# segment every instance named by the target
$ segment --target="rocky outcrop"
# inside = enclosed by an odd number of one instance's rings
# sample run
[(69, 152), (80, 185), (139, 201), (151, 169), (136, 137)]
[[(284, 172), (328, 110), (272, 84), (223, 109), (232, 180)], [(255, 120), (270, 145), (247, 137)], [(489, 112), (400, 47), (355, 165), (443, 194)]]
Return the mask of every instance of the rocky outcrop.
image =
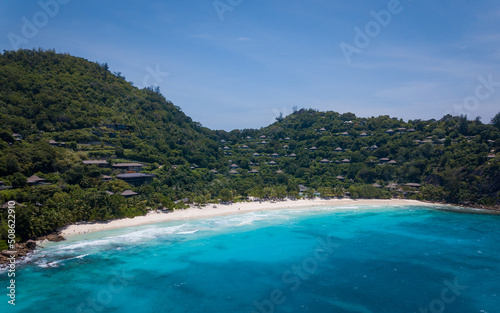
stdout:
[[(35, 240), (29, 240), (23, 243), (19, 243), (15, 245), (15, 250), (11, 251), (12, 250), (4, 250), (0, 252), (0, 264), (4, 264), (9, 262), (8, 258), (15, 254), (16, 259), (24, 257), (36, 249), (37, 245)], [(50, 241), (57, 242), (65, 240), (65, 238), (57, 233), (55, 233), (47, 236), (36, 238), (36, 240), (41, 241), (46, 240)]]
[(49, 241), (58, 242), (65, 240), (66, 239), (62, 236), (58, 234), (51, 234), (47, 236), (42, 239), (45, 239)]
[(25, 244), (28, 249), (34, 250), (36, 247), (36, 242), (32, 240), (28, 240)]
[(33, 250), (36, 246), (35, 242), (31, 240), (31, 241), (28, 245), (28, 242), (24, 243), (20, 243), (15, 245), (15, 250), (2, 250), (0, 253), (0, 264), (4, 264), (9, 262), (9, 258), (14, 255), (17, 261), (20, 258), (24, 257), (33, 251)]
[(4, 250), (2, 250), (1, 253), (2, 256), (9, 257), (12, 255), (15, 255), (16, 253), (16, 251)]

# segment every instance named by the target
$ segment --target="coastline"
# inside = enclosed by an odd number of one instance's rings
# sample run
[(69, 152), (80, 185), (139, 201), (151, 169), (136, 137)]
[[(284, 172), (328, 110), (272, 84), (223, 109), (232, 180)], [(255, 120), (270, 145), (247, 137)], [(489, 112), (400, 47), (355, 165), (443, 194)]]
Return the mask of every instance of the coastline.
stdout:
[(326, 200), (317, 198), (315, 199), (288, 200), (275, 202), (268, 201), (235, 203), (226, 205), (208, 205), (202, 208), (192, 207), (182, 210), (176, 210), (172, 212), (151, 212), (144, 216), (140, 216), (132, 218), (124, 218), (105, 222), (83, 223), (79, 223), (66, 226), (60, 230), (60, 236), (67, 237), (88, 233), (135, 226), (159, 223), (163, 222), (181, 220), (203, 218), (267, 210), (271, 210), (294, 209), (312, 207), (338, 206), (355, 205), (369, 206), (374, 205), (422, 205), (426, 206), (441, 205), (422, 201), (402, 199), (336, 199)]

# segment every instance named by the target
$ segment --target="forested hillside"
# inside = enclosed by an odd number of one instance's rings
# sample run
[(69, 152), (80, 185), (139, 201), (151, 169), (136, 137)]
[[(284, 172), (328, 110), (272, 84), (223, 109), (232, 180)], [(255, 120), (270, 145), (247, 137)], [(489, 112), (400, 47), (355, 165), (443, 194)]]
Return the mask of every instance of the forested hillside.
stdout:
[(119, 73), (111, 74), (106, 64), (96, 64), (83, 59), (51, 52), (22, 50), (17, 52), (5, 52), (0, 58), (0, 118), (3, 139), (8, 142), (12, 132), (21, 134), (27, 142), (34, 143), (44, 139), (50, 139), (65, 143), (103, 141), (113, 148), (109, 151), (122, 156), (124, 152), (129, 157), (148, 162), (169, 162), (174, 163), (186, 160), (190, 162), (202, 162), (208, 157), (217, 157), (219, 153), (213, 141), (207, 139), (211, 131), (194, 122), (158, 92), (151, 90), (139, 90), (126, 81)]
[[(398, 191), (400, 195), (408, 196), (412, 193), (414, 198), (464, 204), (479, 203), (492, 205), (499, 204), (500, 172), (497, 150), (500, 144), (500, 133), (497, 127), (484, 124), (479, 121), (467, 121), (466, 117), (445, 116), (441, 119), (428, 121), (416, 120), (405, 122), (400, 119), (383, 116), (368, 118), (360, 118), (351, 113), (322, 112), (302, 109), (258, 132), (265, 142), (256, 145), (256, 151), (263, 155), (276, 153), (280, 156), (279, 165), (288, 174), (293, 176), (300, 183), (307, 184), (317, 189), (338, 186), (349, 189), (358, 184), (391, 187), (386, 189)], [(245, 135), (236, 135), (229, 139), (233, 141)], [(295, 154), (293, 158), (280, 157)], [(238, 142), (244, 145), (244, 139)]]
[[(469, 122), (466, 117), (446, 116), (439, 120), (415, 120), (407, 122), (386, 116), (360, 118), (351, 113), (321, 112), (310, 109), (300, 109), (262, 129), (235, 130), (230, 132), (210, 130), (193, 121), (154, 88), (138, 89), (118, 73), (110, 73), (106, 64), (93, 63), (83, 59), (50, 51), (22, 50), (0, 54), (0, 201), (14, 200), (21, 204), (17, 208), (17, 229), (20, 240), (47, 234), (68, 223), (99, 220), (144, 214), (150, 208), (182, 208), (185, 203), (203, 204), (247, 199), (250, 195), (259, 198), (310, 197), (317, 196), (328, 197), (379, 198), (400, 197), (463, 204), (500, 205), (500, 134), (499, 125), (484, 124), (478, 119)], [(6, 239), (6, 213), (2, 209), (0, 237)]]

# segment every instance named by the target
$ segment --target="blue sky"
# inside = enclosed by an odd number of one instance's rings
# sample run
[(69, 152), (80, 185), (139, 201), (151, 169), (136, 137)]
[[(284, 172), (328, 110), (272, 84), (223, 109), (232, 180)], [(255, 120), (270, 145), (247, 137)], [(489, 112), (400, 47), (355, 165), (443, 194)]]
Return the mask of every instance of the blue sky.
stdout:
[(351, 112), (364, 117), (389, 115), (405, 119), (438, 119), (448, 113), (455, 115), (466, 114), (472, 119), (479, 115), (486, 124), (500, 109), (500, 3), (496, 0), (473, 1), (465, 0), (381, 0), (340, 1), (336, 0), (259, 0), (107, 1), (47, 0), (35, 1), (2, 0), (0, 4), (0, 46), (2, 50), (42, 47), (109, 64), (111, 72), (119, 72), (136, 86), (158, 85), (165, 96), (195, 120), (212, 129), (258, 128), (270, 124), (280, 112), (290, 114), (294, 106), (341, 112)]

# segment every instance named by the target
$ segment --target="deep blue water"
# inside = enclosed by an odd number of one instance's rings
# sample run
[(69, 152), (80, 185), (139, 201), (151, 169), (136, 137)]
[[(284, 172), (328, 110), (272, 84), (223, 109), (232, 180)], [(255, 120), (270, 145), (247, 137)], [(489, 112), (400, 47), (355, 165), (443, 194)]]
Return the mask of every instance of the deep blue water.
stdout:
[(60, 243), (52, 243), (37, 252), (30, 263), (18, 267), (16, 282), (16, 307), (8, 305), (6, 273), (0, 273), (0, 286), (4, 292), (0, 302), (0, 312), (218, 312), (337, 312), (341, 313), (414, 312), (493, 313), (500, 312), (500, 215), (461, 213), (414, 206), (410, 207), (384, 207), (332, 209), (328, 208), (258, 212), (196, 220), (173, 222), (82, 235)]

